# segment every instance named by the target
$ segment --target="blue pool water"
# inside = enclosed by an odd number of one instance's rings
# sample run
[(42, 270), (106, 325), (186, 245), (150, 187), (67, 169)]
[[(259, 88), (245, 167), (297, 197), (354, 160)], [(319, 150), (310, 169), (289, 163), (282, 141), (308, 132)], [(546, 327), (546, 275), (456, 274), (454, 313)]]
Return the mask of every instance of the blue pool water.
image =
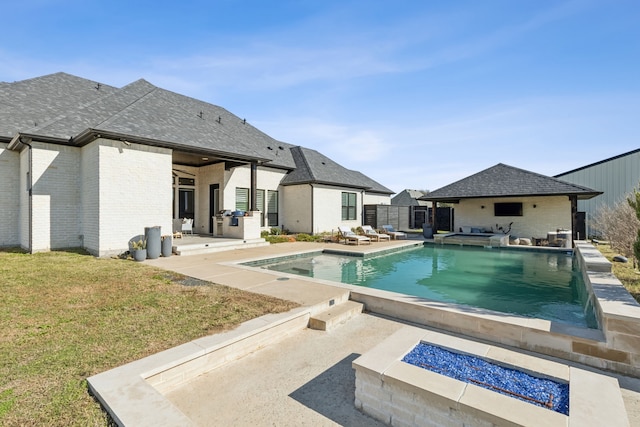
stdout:
[(566, 323), (577, 326), (597, 328), (595, 318), (587, 306), (586, 289), (579, 269), (570, 253), (505, 250), (478, 247), (426, 245), (416, 249), (392, 253), (384, 256), (366, 257), (320, 254), (289, 259), (260, 266), (273, 270), (422, 297), (436, 301), (454, 303), (518, 315), (539, 318)]

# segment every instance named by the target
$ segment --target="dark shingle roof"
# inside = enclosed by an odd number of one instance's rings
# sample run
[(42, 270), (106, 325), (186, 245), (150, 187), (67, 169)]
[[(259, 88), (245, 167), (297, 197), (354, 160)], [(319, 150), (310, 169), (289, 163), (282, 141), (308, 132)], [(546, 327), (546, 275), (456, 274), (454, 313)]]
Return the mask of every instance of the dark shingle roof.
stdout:
[(50, 75), (14, 83), (0, 85), (0, 139), (9, 140), (19, 132), (67, 141), (80, 135), (86, 130), (123, 135), (134, 141), (138, 138), (159, 143), (174, 144), (192, 149), (241, 158), (247, 157), (269, 161), (270, 166), (292, 169), (296, 166), (288, 149), (293, 145), (277, 141), (223, 108), (192, 98), (159, 88), (142, 79), (119, 89), (97, 83), (63, 73)]
[(345, 186), (362, 189), (371, 192), (377, 192), (383, 194), (392, 194), (393, 192), (372, 179), (359, 172), (347, 169), (325, 156), (315, 150), (310, 149), (298, 146), (291, 149), (296, 166), (296, 169), (290, 172), (282, 181), (282, 185), (295, 185), (311, 183)]
[(0, 85), (0, 138), (9, 139), (19, 132), (32, 132), (47, 123), (72, 113), (81, 107), (118, 92), (117, 88), (102, 84), (64, 73), (56, 73), (40, 77), (11, 83), (4, 83)]
[(156, 145), (164, 145), (205, 154), (209, 153), (226, 158), (259, 160), (269, 166), (291, 170), (284, 180), (283, 185), (306, 183), (323, 183), (364, 189), (370, 192), (389, 194), (393, 192), (360, 172), (348, 170), (316, 151), (278, 141), (221, 107), (156, 87), (142, 78), (120, 89), (64, 73), (58, 73), (12, 83), (0, 83), (0, 141), (10, 141), (18, 132), (67, 144), (81, 144), (92, 134), (101, 134)]
[(427, 206), (428, 202), (421, 199), (424, 195), (429, 194), (418, 190), (406, 189), (394, 196), (391, 200), (391, 205), (408, 206)]
[(424, 200), (446, 202), (456, 202), (461, 199), (474, 198), (501, 197), (528, 196), (575, 195), (580, 199), (587, 199), (601, 194), (601, 192), (554, 178), (517, 168), (500, 163), (492, 167), (429, 193), (420, 199)]
[(374, 180), (369, 177), (358, 171), (350, 170), (355, 176), (359, 183), (366, 186), (365, 188), (368, 193), (378, 193), (382, 194), (389, 195), (393, 194), (393, 191)]

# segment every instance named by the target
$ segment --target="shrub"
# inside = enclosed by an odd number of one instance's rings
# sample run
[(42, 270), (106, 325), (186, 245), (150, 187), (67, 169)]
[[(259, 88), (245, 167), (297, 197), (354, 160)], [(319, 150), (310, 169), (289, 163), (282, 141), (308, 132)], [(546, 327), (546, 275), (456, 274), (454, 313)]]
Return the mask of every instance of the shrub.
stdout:
[[(640, 192), (634, 189), (633, 194), (627, 200), (629, 205), (633, 210), (635, 214), (638, 221), (640, 221)], [(636, 227), (636, 238), (632, 245), (636, 263), (640, 260), (640, 225)]]
[(295, 239), (293, 236), (277, 235), (270, 235), (265, 238), (266, 242), (273, 243), (279, 243), (295, 241)]
[(318, 240), (316, 236), (314, 236), (304, 233), (299, 233), (298, 235), (297, 233), (296, 239), (297, 241), (306, 242), (311, 242), (316, 241)]
[(595, 229), (596, 235), (609, 241), (612, 249), (628, 257), (632, 256), (634, 252), (633, 248), (640, 225), (640, 220), (637, 218), (635, 210), (628, 201), (629, 199), (617, 203), (612, 206), (607, 205), (603, 205), (599, 207), (593, 219), (592, 224)]

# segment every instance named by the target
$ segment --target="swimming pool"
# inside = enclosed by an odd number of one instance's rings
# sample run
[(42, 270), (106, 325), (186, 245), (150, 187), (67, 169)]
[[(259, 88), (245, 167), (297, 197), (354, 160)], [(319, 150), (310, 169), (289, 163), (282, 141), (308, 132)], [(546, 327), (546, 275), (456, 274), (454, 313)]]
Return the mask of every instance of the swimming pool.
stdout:
[(493, 249), (477, 247), (425, 245), (416, 249), (402, 251), (382, 256), (361, 257), (321, 253), (259, 265), (271, 270), (400, 293), (442, 302), (461, 304), (506, 313), (555, 321), (582, 327), (597, 328), (597, 323), (587, 300), (587, 292), (578, 266), (569, 252), (539, 252)]

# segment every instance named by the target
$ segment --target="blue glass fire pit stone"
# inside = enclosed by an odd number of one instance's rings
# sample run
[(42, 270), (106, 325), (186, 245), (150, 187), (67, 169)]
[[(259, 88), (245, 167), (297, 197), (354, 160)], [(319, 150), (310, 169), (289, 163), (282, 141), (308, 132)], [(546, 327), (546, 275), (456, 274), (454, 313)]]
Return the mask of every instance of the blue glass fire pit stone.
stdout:
[(405, 355), (402, 361), (467, 383), (475, 384), (482, 387), (523, 401), (567, 415), (569, 414), (569, 384), (560, 383), (552, 380), (535, 377), (524, 372), (494, 364), (478, 357), (452, 352), (437, 346), (421, 343), (414, 347), (412, 351)]

